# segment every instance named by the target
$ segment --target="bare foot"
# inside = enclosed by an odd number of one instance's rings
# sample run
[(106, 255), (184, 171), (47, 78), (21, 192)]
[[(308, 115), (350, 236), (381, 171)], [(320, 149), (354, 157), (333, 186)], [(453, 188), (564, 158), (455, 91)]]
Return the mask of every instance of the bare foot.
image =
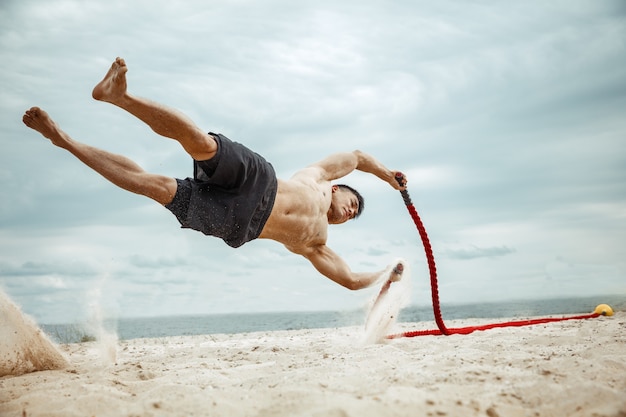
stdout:
[(92, 92), (92, 97), (97, 100), (113, 103), (117, 102), (121, 98), (125, 95), (127, 88), (126, 78), (125, 75), (128, 69), (125, 63), (124, 59), (117, 57), (111, 66), (111, 67), (103, 79), (94, 88)]
[(49, 116), (45, 111), (37, 107), (33, 107), (26, 111), (22, 119), (24, 124), (30, 128), (33, 129), (52, 141), (52, 143), (60, 147), (66, 147), (69, 141), (67, 136)]

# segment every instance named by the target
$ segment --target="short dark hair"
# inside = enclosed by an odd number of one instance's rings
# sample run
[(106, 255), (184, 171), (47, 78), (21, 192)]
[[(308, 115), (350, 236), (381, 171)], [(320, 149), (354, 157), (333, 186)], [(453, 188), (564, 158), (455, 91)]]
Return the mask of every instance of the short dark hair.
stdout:
[(354, 217), (355, 219), (360, 216), (364, 208), (364, 200), (361, 194), (353, 188), (347, 185), (343, 184), (337, 184), (337, 187), (351, 192), (355, 195), (358, 201), (358, 207), (357, 212)]

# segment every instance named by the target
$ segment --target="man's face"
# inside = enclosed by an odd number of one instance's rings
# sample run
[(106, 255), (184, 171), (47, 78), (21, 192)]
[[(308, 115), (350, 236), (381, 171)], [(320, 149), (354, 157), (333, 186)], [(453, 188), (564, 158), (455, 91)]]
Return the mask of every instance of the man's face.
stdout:
[(332, 192), (332, 196), (331, 205), (328, 212), (328, 220), (329, 224), (341, 224), (354, 218), (358, 212), (359, 206), (358, 199), (351, 191), (333, 185)]

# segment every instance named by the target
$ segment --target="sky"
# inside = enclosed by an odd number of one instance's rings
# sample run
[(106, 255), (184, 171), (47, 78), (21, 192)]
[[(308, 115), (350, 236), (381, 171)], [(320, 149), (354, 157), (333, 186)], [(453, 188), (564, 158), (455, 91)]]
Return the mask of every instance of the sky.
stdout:
[[(91, 91), (118, 55), (127, 61), (129, 92), (179, 109), (207, 131), (219, 132), (264, 155), (283, 179), (332, 153), (359, 149), (408, 176), (408, 190), (428, 232), (437, 264), (441, 303), (468, 303), (626, 293), (626, 7), (623, 1), (389, 1), (191, 0), (183, 2), (153, 1), (4, 0), (0, 6), (0, 220), (0, 287), (27, 313), (43, 324), (82, 321), (94, 314), (121, 317), (280, 311), (354, 310), (362, 307), (378, 289), (349, 291), (318, 274), (307, 261), (272, 241), (256, 240), (234, 250), (220, 240), (181, 228), (172, 214), (149, 199), (116, 188), (70, 155), (23, 125), (20, 118), (30, 106), (41, 106), (74, 139), (129, 157), (151, 172), (182, 178), (192, 175), (192, 162), (177, 142), (157, 136), (146, 125), (117, 107), (91, 99)], [(362, 191), (367, 207), (359, 220), (330, 227), (328, 245), (356, 271), (378, 271), (403, 258), (409, 266), (412, 304), (430, 305), (428, 270), (421, 241), (399, 193), (371, 174), (356, 172), (341, 180)]]

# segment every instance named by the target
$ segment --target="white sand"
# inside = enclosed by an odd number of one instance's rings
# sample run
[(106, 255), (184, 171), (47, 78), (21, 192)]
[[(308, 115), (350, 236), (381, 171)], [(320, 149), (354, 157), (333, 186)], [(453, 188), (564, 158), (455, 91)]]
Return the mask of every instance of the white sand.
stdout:
[[(0, 416), (240, 416), (490, 416), (626, 417), (626, 313), (618, 312), (615, 316), (526, 327), (496, 329), (469, 335), (433, 336), (399, 339), (378, 345), (358, 346), (363, 334), (363, 328), (350, 328), (140, 339), (118, 342), (116, 364), (103, 365), (99, 342), (61, 346), (70, 362), (70, 368), (0, 378)], [(446, 323), (449, 327), (484, 324), (486, 320), (466, 320)], [(432, 328), (427, 324), (402, 324), (401, 329)]]

